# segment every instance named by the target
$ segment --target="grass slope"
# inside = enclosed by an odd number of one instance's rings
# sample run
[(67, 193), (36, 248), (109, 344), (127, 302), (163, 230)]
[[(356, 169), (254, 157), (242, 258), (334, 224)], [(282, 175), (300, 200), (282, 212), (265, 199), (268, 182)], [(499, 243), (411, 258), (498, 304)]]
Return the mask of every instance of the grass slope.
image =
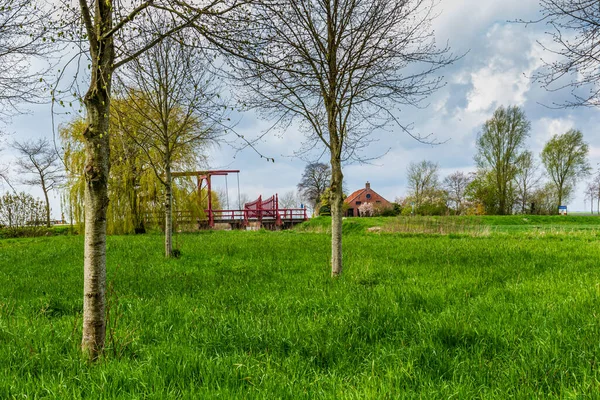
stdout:
[(210, 232), (178, 236), (182, 259), (164, 260), (160, 236), (109, 237), (108, 246), (108, 275), (110, 283), (110, 335), (106, 358), (93, 366), (80, 359), (83, 238), (57, 237), (0, 241), (0, 398), (7, 398), (229, 398), (484, 398), (595, 397), (599, 391), (600, 331), (598, 312), (600, 301), (600, 243), (594, 235), (491, 235), (484, 237), (380, 234), (349, 234), (344, 242), (345, 272), (339, 280), (329, 279), (329, 238), (326, 234), (295, 232)]
[[(355, 218), (344, 218), (343, 225), (344, 233), (351, 234), (355, 233), (363, 234), (370, 228), (380, 228), (385, 232), (400, 233), (423, 232), (434, 232), (440, 228), (447, 233), (520, 233), (524, 232), (528, 233), (542, 231), (550, 233), (555, 232), (592, 231), (600, 233), (600, 216), (562, 216), (513, 215), (509, 216), (471, 216), (395, 217)], [(331, 231), (331, 217), (316, 217), (299, 226), (296, 230), (304, 232), (327, 233)]]

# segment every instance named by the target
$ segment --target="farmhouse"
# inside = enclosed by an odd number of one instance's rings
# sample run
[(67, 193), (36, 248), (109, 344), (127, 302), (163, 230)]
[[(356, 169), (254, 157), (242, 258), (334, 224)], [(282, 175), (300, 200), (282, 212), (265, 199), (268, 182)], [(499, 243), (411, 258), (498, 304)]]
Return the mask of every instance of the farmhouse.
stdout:
[(376, 208), (382, 209), (392, 207), (391, 203), (373, 190), (371, 188), (369, 182), (366, 182), (365, 188), (357, 190), (348, 196), (344, 201), (344, 203), (348, 204), (348, 208), (344, 215), (349, 216), (360, 216), (360, 212), (359, 208), (361, 205), (370, 203)]

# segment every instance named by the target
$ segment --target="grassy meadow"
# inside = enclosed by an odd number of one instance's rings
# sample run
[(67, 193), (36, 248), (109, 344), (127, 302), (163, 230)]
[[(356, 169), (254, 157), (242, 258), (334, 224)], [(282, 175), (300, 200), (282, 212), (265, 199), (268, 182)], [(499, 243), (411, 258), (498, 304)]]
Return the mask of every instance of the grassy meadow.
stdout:
[(283, 399), (312, 398), (358, 399), (407, 398), (598, 398), (600, 394), (600, 217), (511, 217), (424, 219), (414, 222), (398, 218), (345, 219), (344, 274), (337, 280), (330, 279), (328, 219), (315, 219), (291, 231), (273, 232), (218, 231), (175, 235), (182, 258), (165, 261), (161, 235), (115, 236), (108, 238), (109, 323), (106, 355), (94, 365), (80, 358), (83, 236), (65, 236), (0, 240), (0, 398), (96, 399), (245, 398)]

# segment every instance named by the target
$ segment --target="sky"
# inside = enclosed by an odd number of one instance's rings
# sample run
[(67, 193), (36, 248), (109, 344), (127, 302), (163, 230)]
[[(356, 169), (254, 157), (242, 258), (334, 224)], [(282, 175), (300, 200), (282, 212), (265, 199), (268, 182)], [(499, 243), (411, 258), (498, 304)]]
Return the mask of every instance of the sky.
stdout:
[[(549, 106), (569, 99), (570, 91), (548, 92), (530, 77), (543, 66), (544, 61), (552, 61), (552, 55), (544, 51), (538, 42), (549, 43), (544, 24), (528, 25), (512, 22), (518, 20), (534, 20), (540, 16), (538, 0), (441, 0), (436, 9), (439, 15), (434, 22), (436, 40), (442, 46), (447, 42), (455, 54), (466, 54), (462, 58), (442, 71), (446, 85), (429, 98), (424, 109), (403, 108), (400, 117), (404, 124), (412, 123), (416, 134), (430, 135), (443, 144), (427, 145), (418, 142), (392, 125), (385, 131), (372, 132), (375, 141), (364, 152), (365, 157), (374, 159), (367, 164), (351, 163), (344, 165), (345, 190), (349, 193), (361, 188), (369, 181), (372, 189), (390, 201), (407, 195), (406, 170), (410, 162), (429, 160), (439, 164), (441, 178), (455, 171), (474, 171), (475, 140), (485, 121), (490, 118), (497, 107), (515, 105), (522, 108), (531, 122), (531, 135), (526, 145), (538, 158), (544, 144), (555, 134), (561, 134), (572, 128), (581, 130), (590, 148), (589, 159), (595, 171), (600, 160), (600, 136), (594, 131), (600, 124), (600, 110), (587, 108), (569, 109), (556, 109)], [(209, 168), (214, 169), (239, 169), (240, 192), (249, 198), (266, 197), (295, 190), (308, 160), (294, 157), (294, 152), (305, 139), (295, 125), (285, 131), (267, 135), (255, 145), (257, 151), (249, 148), (240, 150), (227, 144), (212, 147), (209, 151)], [(52, 138), (52, 119), (49, 105), (29, 106), (30, 113), (15, 118), (1, 129), (10, 133), (8, 140), (43, 137)], [(271, 122), (259, 119), (255, 113), (233, 114), (237, 132), (248, 138), (257, 137), (271, 127)], [(578, 185), (575, 198), (568, 204), (570, 212), (590, 209), (583, 196), (585, 181)], [(231, 176), (227, 183), (232, 206), (238, 202), (237, 177)], [(14, 156), (5, 144), (0, 155), (0, 163), (11, 164)], [(60, 217), (59, 195), (55, 192), (52, 196), (53, 217)], [(224, 178), (215, 178), (212, 186), (224, 192), (226, 183)], [(55, 126), (66, 118), (58, 115), (54, 121)], [(22, 187), (40, 197), (42, 192)], [(275, 158), (275, 162), (267, 161), (259, 155)], [(320, 161), (327, 162), (329, 158), (323, 157)], [(9, 188), (0, 187), (0, 192)]]

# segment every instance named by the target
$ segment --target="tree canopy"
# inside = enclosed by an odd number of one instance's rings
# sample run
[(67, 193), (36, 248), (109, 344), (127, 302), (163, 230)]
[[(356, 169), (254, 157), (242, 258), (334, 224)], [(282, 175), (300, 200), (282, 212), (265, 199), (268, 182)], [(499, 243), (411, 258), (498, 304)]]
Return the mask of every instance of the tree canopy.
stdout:
[(490, 172), (497, 198), (497, 213), (501, 215), (510, 214), (512, 209), (511, 193), (514, 188), (512, 184), (517, 171), (517, 163), (523, 151), (525, 140), (529, 137), (531, 126), (522, 109), (515, 106), (497, 108), (492, 118), (486, 121), (476, 141), (477, 152), (475, 156), (475, 161), (479, 167)]
[(557, 206), (563, 205), (563, 202), (567, 200), (579, 179), (589, 174), (591, 168), (587, 159), (589, 149), (587, 143), (584, 142), (582, 131), (572, 129), (561, 135), (554, 135), (545, 145), (541, 155), (542, 161), (551, 180), (556, 192)]

